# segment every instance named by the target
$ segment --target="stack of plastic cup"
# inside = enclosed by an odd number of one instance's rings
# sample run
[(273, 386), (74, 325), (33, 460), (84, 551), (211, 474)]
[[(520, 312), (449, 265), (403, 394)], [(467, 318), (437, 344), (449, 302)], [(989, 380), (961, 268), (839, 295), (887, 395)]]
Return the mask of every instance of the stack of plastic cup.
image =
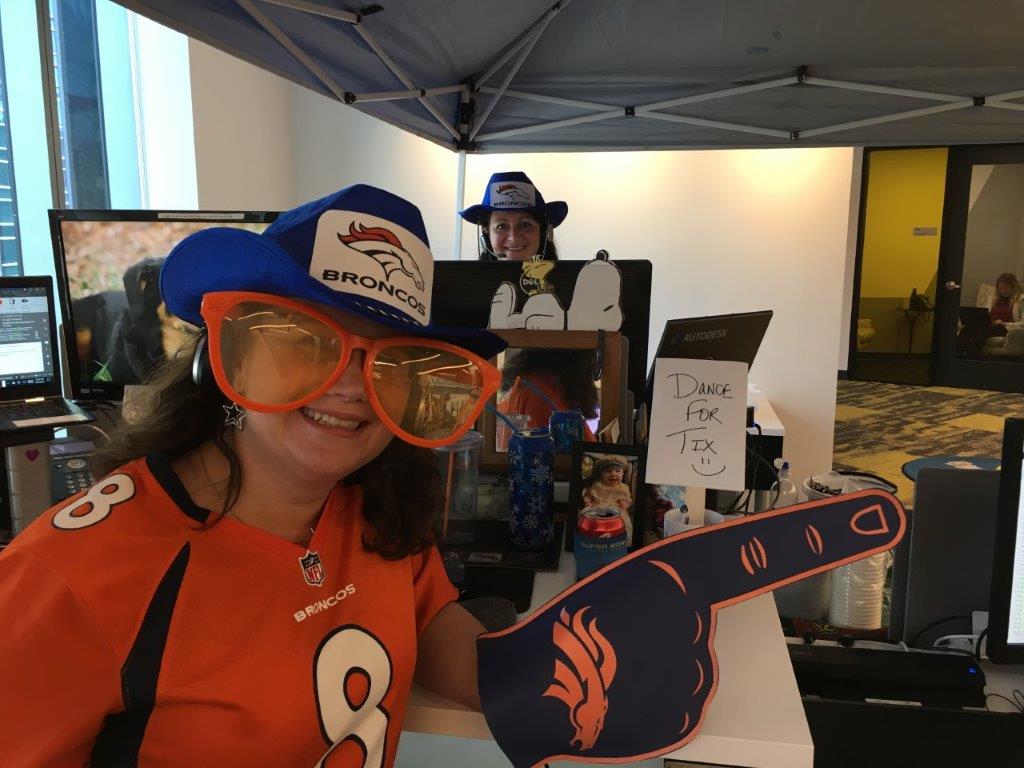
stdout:
[(833, 570), (831, 600), (829, 616), (830, 623), (843, 627), (866, 630), (881, 628), (883, 595), (883, 588), (890, 556), (886, 551), (854, 563)]

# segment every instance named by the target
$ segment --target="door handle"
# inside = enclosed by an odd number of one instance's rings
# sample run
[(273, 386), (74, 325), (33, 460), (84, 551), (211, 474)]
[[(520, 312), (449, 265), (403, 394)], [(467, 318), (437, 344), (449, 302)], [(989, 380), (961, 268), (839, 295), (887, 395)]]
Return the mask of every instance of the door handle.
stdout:
[(961, 289), (962, 285), (952, 280), (950, 280), (945, 283), (945, 289), (948, 291), (955, 291)]

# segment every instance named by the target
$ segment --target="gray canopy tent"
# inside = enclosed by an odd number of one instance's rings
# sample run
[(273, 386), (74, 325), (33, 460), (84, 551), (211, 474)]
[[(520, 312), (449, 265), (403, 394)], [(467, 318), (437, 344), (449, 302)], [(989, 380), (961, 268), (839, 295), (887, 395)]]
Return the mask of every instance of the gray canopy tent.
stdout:
[(197, 39), (446, 147), (473, 152), (495, 152), (835, 145), (884, 145), (1004, 142), (1024, 139), (1024, 1), (900, 0), (884, 3), (861, 0), (792, 0), (786, 3), (751, 0), (561, 0), (392, 0), (366, 7), (334, 0), (119, 0), (122, 4)]
[(718, 0), (404, 0), (365, 6), (333, 0), (116, 0), (124, 6), (251, 63), (459, 153), (460, 204), (465, 153), (860, 145), (886, 146), (1024, 141), (1024, 0), (899, 0), (883, 3), (866, 0)]

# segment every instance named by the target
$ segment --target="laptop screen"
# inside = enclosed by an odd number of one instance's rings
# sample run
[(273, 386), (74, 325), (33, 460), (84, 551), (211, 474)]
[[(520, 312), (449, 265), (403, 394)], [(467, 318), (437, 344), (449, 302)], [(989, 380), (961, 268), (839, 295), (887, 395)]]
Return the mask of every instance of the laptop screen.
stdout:
[(17, 398), (59, 394), (59, 371), (54, 360), (55, 319), (49, 277), (39, 278), (3, 278), (0, 282), (0, 400), (9, 400)]

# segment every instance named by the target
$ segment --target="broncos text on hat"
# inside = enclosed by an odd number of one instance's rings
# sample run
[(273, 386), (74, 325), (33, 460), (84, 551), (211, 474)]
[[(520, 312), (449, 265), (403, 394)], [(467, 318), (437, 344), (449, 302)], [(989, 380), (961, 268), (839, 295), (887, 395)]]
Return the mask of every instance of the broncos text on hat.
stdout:
[(404, 313), (423, 326), (429, 322), (433, 279), (433, 260), (426, 244), (410, 231), (388, 220), (364, 213), (341, 210), (328, 210), (321, 215), (318, 221), (309, 273), (313, 278), (330, 288), (376, 300)]

